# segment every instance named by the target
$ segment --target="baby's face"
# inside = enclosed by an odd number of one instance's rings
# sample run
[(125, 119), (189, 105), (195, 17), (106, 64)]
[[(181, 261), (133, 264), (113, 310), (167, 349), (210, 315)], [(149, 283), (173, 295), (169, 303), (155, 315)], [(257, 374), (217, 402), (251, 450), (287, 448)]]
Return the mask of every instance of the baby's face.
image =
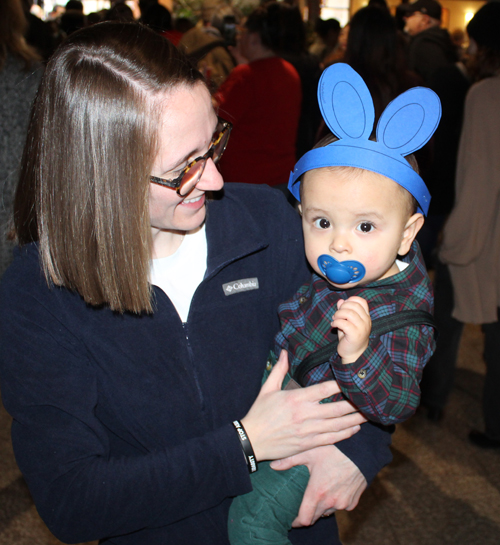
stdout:
[(359, 261), (367, 270), (360, 282), (340, 285), (329, 282), (338, 287), (349, 288), (391, 276), (399, 271), (395, 262), (397, 255), (404, 255), (408, 252), (414, 237), (407, 241), (407, 225), (410, 221), (405, 196), (397, 184), (385, 176), (362, 170), (337, 172), (326, 168), (322, 168), (306, 172), (301, 195), (301, 208), (306, 256), (313, 269), (320, 275), (324, 277), (318, 266), (317, 260), (320, 255), (327, 254), (341, 262), (349, 260)]

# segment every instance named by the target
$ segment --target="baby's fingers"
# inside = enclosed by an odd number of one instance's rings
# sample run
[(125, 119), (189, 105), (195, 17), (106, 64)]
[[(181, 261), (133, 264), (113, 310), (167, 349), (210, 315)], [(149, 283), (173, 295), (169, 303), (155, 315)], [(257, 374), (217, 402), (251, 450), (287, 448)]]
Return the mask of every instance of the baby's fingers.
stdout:
[(349, 298), (345, 301), (348, 302), (353, 303), (359, 306), (368, 314), (369, 314), (369, 308), (368, 303), (364, 298), (357, 296), (353, 296)]
[(346, 310), (342, 309), (342, 311), (338, 311), (333, 318), (331, 323), (332, 327), (338, 328), (347, 334), (351, 331), (363, 329), (364, 330), (370, 327), (370, 323), (365, 314), (365, 316), (360, 315), (359, 313), (353, 310)]
[(339, 300), (337, 303), (337, 310), (334, 316), (340, 312), (344, 312), (349, 310), (357, 312), (361, 315), (365, 315), (369, 316), (369, 309), (368, 304), (365, 299), (357, 296), (353, 296), (345, 300)]

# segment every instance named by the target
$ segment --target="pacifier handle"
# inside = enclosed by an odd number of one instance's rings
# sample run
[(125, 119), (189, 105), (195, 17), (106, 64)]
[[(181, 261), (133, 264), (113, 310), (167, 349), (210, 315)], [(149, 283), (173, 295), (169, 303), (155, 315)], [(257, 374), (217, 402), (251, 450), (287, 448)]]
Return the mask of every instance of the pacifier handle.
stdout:
[(342, 284), (359, 282), (364, 276), (366, 271), (364, 266), (359, 261), (346, 261), (340, 262), (333, 257), (327, 254), (324, 254), (319, 257), (317, 262), (320, 269), (330, 282), (341, 285)]

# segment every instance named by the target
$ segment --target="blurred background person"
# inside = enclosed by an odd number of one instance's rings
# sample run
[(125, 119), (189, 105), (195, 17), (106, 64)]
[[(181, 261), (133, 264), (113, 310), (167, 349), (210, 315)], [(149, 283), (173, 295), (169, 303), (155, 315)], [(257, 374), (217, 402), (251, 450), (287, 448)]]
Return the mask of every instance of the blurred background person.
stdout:
[(296, 142), (301, 106), (302, 94), (300, 76), (291, 64), (277, 55), (280, 45), (282, 7), (279, 3), (273, 2), (259, 7), (249, 15), (239, 36), (238, 55), (248, 61), (235, 67), (214, 96), (221, 116), (233, 123), (232, 141), (220, 163), (220, 170), (226, 182), (241, 182), (257, 184), (266, 184), (277, 187), (288, 194), (286, 187), (290, 172), (296, 161)]
[(83, 28), (88, 24), (84, 13), (83, 4), (80, 0), (69, 0), (65, 7), (65, 11), (61, 16), (59, 22), (59, 27), (66, 37), (68, 36), (77, 30)]
[(458, 57), (459, 61), (464, 57), (466, 44), (466, 40), (467, 36), (464, 30), (460, 28), (455, 28), (450, 34), (451, 39), (456, 48)]
[(481, 8), (467, 26), (473, 55), (470, 73), (474, 82), (467, 95), (456, 172), (456, 201), (450, 216), (445, 225), (439, 257), (443, 265), (436, 272), (436, 285), (435, 318), (440, 332), (435, 353), (425, 370), (422, 385), (422, 404), (427, 407), (431, 418), (436, 420), (440, 418), (452, 388), (459, 344), (464, 323), (482, 324), (485, 335), (484, 357), (486, 369), (482, 403), (483, 407), (484, 431), (472, 430), (469, 435), (470, 442), (482, 448), (500, 448), (500, 325), (498, 311), (500, 304), (500, 158), (498, 151), (500, 144), (500, 23), (500, 2), (491, 2)]
[(428, 214), (425, 224), (417, 236), (427, 267), (431, 269), (436, 267), (436, 255), (439, 238), (445, 221), (452, 209), (455, 201), (455, 183), (457, 159), (466, 95), (471, 83), (470, 78), (467, 59), (465, 58), (454, 63), (447, 64), (435, 70), (427, 85), (438, 94), (442, 108), (442, 117), (432, 139), (432, 151), (426, 170), (426, 184), (432, 196)]
[(13, 244), (6, 238), (12, 222), (12, 205), (14, 192), (17, 182), (19, 166), (26, 137), (31, 106), (42, 75), (41, 59), (33, 48), (27, 44), (24, 36), (28, 26), (20, 0), (1, 0), (0, 5), (0, 189), (1, 193), (0, 204), (0, 277), (11, 261)]
[[(114, 3), (106, 13), (103, 20), (109, 21), (130, 22), (135, 22), (134, 15), (132, 9), (127, 5), (125, 1), (120, 1)], [(87, 15), (87, 23), (89, 26), (92, 24)]]
[[(386, 106), (397, 96), (408, 89), (423, 84), (422, 79), (414, 72), (410, 70), (407, 65), (403, 43), (395, 21), (387, 9), (383, 9), (376, 5), (371, 5), (360, 9), (352, 17), (346, 31), (347, 38), (345, 50), (341, 61), (350, 65), (364, 80), (372, 96), (375, 110), (375, 131), (377, 122)], [(425, 164), (425, 147), (417, 152), (419, 163)], [(322, 135), (328, 134), (328, 129), (324, 125), (321, 130)]]
[(347, 23), (340, 31), (337, 44), (331, 53), (327, 54), (324, 58), (321, 64), (323, 68), (328, 66), (332, 63), (342, 61), (344, 57), (347, 45), (349, 32), (349, 23)]
[[(235, 45), (231, 38), (235, 34), (237, 15), (232, 7), (219, 0), (203, 0), (200, 21), (192, 28), (183, 34), (178, 43), (180, 49), (190, 57), (204, 75), (213, 93), (225, 80), (235, 65), (235, 60), (227, 47)], [(229, 38), (225, 31), (231, 28), (234, 29)], [(228, 17), (231, 22), (227, 25)]]
[(447, 30), (441, 27), (442, 7), (440, 3), (435, 0), (418, 0), (407, 7), (405, 19), (405, 31), (410, 37), (410, 41), (408, 51), (409, 67), (420, 75), (427, 85), (431, 77), (437, 69), (457, 61), (458, 57), (456, 49)]
[(317, 135), (322, 119), (317, 97), (317, 90), (322, 70), (320, 66), (319, 59), (308, 51), (306, 45), (306, 28), (299, 7), (280, 2), (277, 6), (278, 13), (277, 36), (275, 51), (277, 55), (291, 64), (296, 69), (301, 81), (302, 98), (300, 115), (296, 143), (296, 156), (297, 160), (314, 146)]
[(141, 14), (141, 22), (156, 32), (163, 34), (164, 32), (172, 30), (172, 16), (170, 11), (165, 6), (158, 3), (150, 3)]
[(317, 57), (320, 62), (333, 53), (337, 47), (341, 28), (339, 21), (333, 18), (327, 20), (317, 19), (314, 29), (314, 40), (309, 49), (309, 53)]
[(386, 0), (369, 0), (368, 2), (368, 6), (371, 7), (376, 7), (380, 9), (382, 9), (388, 12), (389, 12), (389, 8), (387, 3)]
[(346, 49), (343, 61), (351, 66), (362, 77), (370, 91), (374, 101), (376, 121), (389, 103), (400, 94), (408, 89), (423, 84), (422, 79), (408, 68), (402, 43), (397, 29), (395, 20), (390, 14), (388, 10), (373, 5), (358, 10), (353, 16), (350, 22)]
[(37, 52), (41, 57), (46, 62), (57, 46), (58, 45), (52, 32), (51, 26), (48, 22), (43, 21), (31, 12), (31, 9), (33, 5), (33, 0), (22, 0), (22, 4), (25, 16), (28, 26), (25, 36), (27, 43), (36, 49)]
[(406, 17), (408, 9), (410, 4), (409, 0), (404, 0), (396, 7), (395, 14), (395, 18), (397, 29), (403, 32), (406, 24)]

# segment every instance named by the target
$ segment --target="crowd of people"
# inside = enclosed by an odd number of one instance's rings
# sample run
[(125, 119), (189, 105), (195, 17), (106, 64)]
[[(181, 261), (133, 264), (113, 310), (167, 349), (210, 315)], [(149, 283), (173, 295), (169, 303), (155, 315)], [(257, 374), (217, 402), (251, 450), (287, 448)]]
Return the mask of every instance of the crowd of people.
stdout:
[[(246, 16), (223, 2), (205, 0), (198, 21), (175, 17), (156, 0), (140, 0), (137, 14), (122, 0), (100, 12), (85, 15), (81, 1), (72, 0), (48, 23), (31, 14), (31, 0), (2, 0), (0, 7), (0, 277), (0, 385), (4, 406), (13, 417), (12, 436), (16, 459), (42, 518), (59, 539), (69, 542), (99, 540), (110, 545), (290, 543), (340, 543), (334, 512), (352, 508), (379, 471), (389, 463), (392, 426), (412, 416), (421, 401), (430, 420), (441, 420), (452, 385), (463, 324), (481, 324), (485, 334), (484, 430), (471, 430), (469, 440), (478, 448), (500, 448), (500, 317), (500, 206), (500, 166), (495, 146), (500, 140), (500, 2), (487, 2), (467, 24), (468, 52), (442, 26), (442, 7), (437, 0), (403, 3), (394, 17), (384, 0), (372, 0), (343, 26), (333, 19), (307, 26), (298, 7), (282, 2), (264, 2)], [(279, 508), (258, 496), (274, 477), (283, 495)], [(301, 380), (291, 371), (313, 361)], [(383, 330), (377, 320), (403, 316)], [(434, 273), (435, 313), (430, 279)]]

